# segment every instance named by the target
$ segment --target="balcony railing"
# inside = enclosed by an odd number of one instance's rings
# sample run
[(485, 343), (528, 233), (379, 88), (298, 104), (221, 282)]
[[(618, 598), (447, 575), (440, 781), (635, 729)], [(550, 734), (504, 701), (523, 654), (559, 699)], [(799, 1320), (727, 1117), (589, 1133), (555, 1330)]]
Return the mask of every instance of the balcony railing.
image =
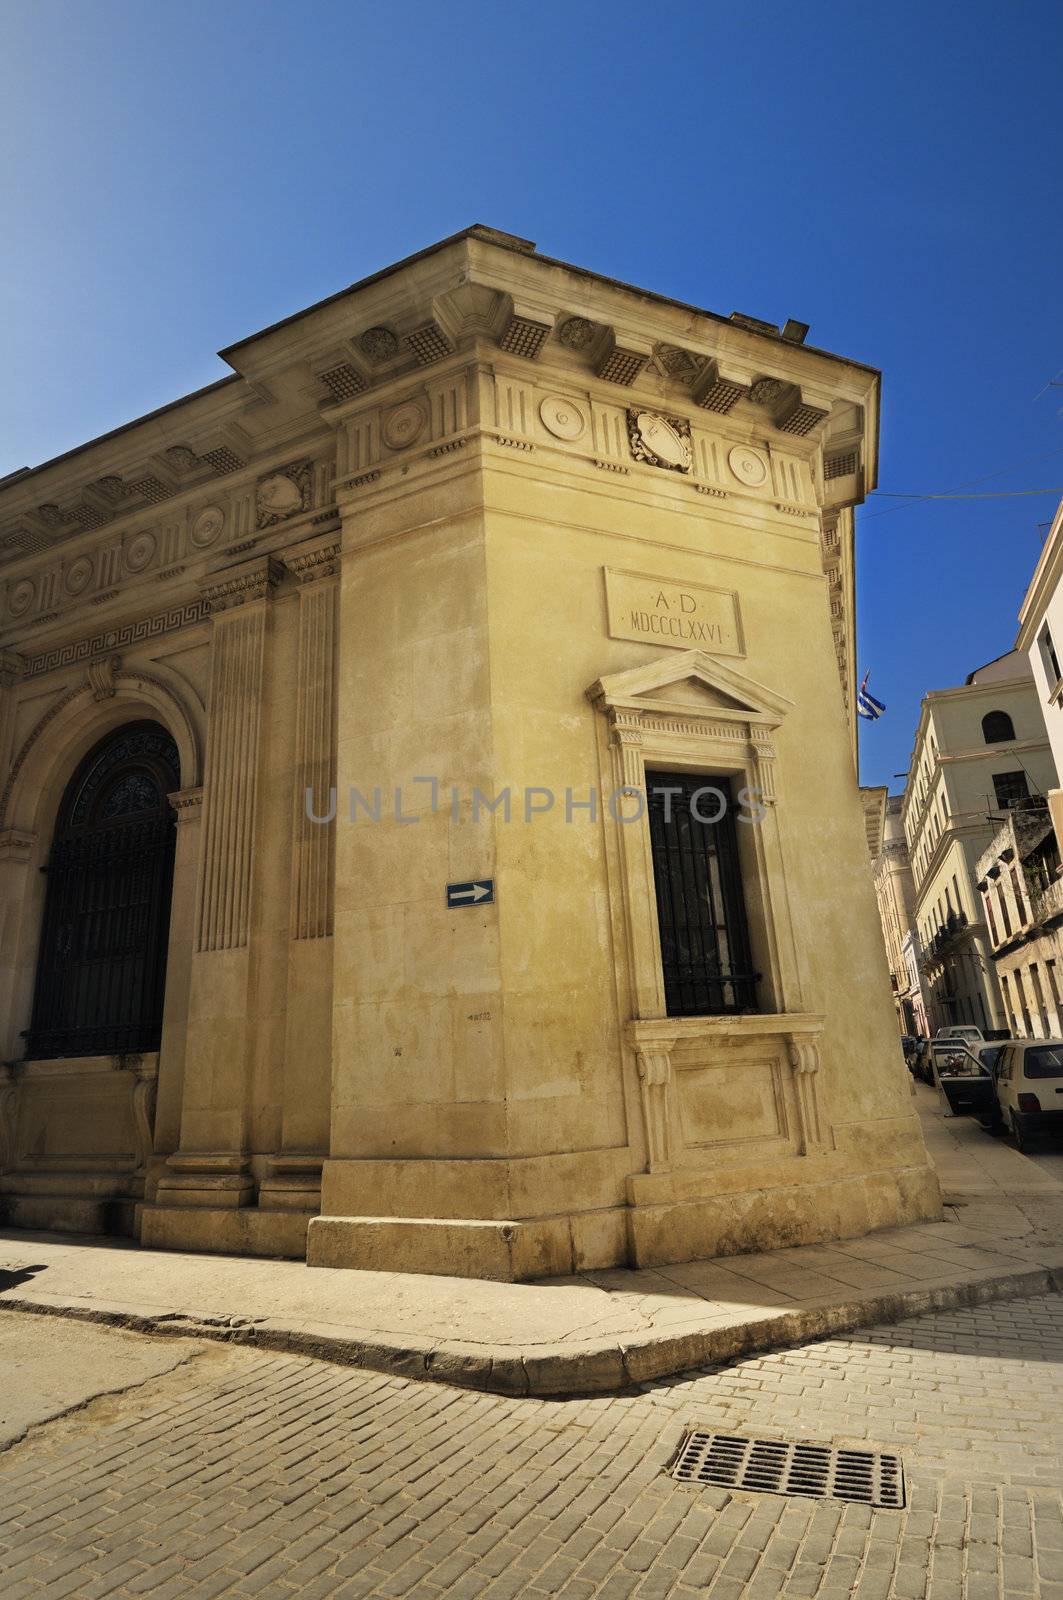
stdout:
[(1063, 877), (1054, 881), (1036, 897), (1034, 905), (1035, 920), (1040, 923), (1049, 923), (1063, 916)]

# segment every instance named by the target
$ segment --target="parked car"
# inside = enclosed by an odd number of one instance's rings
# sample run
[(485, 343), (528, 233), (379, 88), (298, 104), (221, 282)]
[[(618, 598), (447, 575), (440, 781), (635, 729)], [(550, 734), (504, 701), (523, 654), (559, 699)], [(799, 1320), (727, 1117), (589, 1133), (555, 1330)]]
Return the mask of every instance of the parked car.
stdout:
[(935, 1039), (961, 1039), (980, 1043), (984, 1037), (981, 1029), (975, 1025), (965, 1025), (950, 1025), (937, 1030), (935, 1034)]
[(1044, 1132), (1063, 1131), (1063, 1039), (1013, 1040), (1002, 1046), (993, 1071), (994, 1104), (989, 1113), (988, 1126), (995, 1131), (1011, 1131), (1019, 1151), (1027, 1149), (1032, 1136)]
[(938, 1084), (954, 1114), (972, 1113), (979, 1117), (991, 1116), (995, 1105), (993, 1070), (1003, 1048), (1001, 1044), (969, 1044), (964, 1041), (961, 1052), (945, 1049), (935, 1058)]

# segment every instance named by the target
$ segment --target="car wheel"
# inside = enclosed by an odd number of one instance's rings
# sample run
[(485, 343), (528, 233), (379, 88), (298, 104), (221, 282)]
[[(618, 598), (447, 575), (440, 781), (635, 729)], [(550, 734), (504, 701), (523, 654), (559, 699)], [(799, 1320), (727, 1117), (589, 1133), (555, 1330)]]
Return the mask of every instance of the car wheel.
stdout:
[(1029, 1140), (1020, 1118), (1012, 1111), (1011, 1116), (1011, 1129), (1017, 1149), (1021, 1152), (1025, 1152), (1029, 1146)]

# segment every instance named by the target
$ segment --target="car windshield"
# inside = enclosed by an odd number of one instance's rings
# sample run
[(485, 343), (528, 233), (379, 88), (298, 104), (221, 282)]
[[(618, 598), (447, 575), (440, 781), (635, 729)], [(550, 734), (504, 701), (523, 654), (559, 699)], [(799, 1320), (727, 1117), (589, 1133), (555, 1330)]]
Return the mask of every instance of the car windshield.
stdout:
[(1026, 1078), (1040, 1078), (1063, 1077), (1063, 1045), (1052, 1045), (1029, 1050), (1025, 1054), (1023, 1067)]
[(1001, 1043), (980, 1051), (978, 1058), (987, 1071), (993, 1071), (1003, 1048)]

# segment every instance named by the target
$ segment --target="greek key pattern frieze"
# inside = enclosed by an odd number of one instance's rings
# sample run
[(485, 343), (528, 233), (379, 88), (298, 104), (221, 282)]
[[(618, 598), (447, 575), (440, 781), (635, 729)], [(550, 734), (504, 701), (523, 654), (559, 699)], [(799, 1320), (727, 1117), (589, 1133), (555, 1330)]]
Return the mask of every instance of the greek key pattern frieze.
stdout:
[(31, 678), (55, 670), (89, 661), (98, 655), (124, 649), (206, 620), (210, 613), (206, 601), (198, 599), (145, 618), (111, 628), (94, 635), (55, 648), (27, 658), (23, 678)]

